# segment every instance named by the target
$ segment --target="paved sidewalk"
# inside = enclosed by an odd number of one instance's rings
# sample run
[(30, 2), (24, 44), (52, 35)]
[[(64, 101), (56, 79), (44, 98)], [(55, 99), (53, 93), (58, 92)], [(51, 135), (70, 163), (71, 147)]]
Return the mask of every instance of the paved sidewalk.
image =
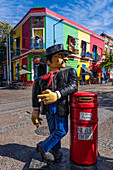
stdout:
[[(27, 89), (23, 90), (14, 90), (4, 89), (0, 86), (0, 144), (0, 170), (28, 170), (32, 163), (32, 167), (36, 169), (36, 164), (33, 165), (32, 162), (34, 158), (38, 156), (36, 153), (36, 145), (39, 141), (43, 140), (47, 137), (49, 133), (46, 121), (45, 116), (42, 116), (43, 120), (43, 124), (37, 129), (33, 126), (30, 119), (31, 115), (27, 113), (32, 111), (31, 100), (32, 88)], [(98, 163), (95, 168), (105, 170), (113, 170), (113, 86), (110, 84), (106, 85), (102, 84), (103, 85), (93, 85), (89, 86), (87, 85), (83, 86), (79, 86), (79, 91), (84, 91), (97, 92), (99, 101), (98, 115), (99, 119), (99, 130), (98, 147), (99, 155), (98, 159)], [(77, 168), (73, 166), (68, 167), (67, 163), (70, 162), (69, 156), (70, 140), (70, 128), (68, 133), (62, 140), (62, 144), (63, 152), (65, 156), (63, 161), (64, 167), (67, 165), (66, 170), (72, 170), (79, 169), (81, 168), (79, 165)], [(63, 166), (57, 164), (57, 170), (63, 169)], [(82, 167), (86, 170), (88, 167)], [(53, 168), (55, 170), (55, 164)], [(90, 167), (91, 168), (95, 169), (94, 167)]]

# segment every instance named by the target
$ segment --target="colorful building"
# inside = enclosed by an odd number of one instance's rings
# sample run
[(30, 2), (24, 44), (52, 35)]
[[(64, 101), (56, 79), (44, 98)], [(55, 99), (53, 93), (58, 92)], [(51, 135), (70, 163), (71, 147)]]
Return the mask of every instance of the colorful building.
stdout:
[[(113, 53), (113, 38), (110, 36), (104, 33), (102, 33), (101, 36), (103, 37), (104, 41), (104, 51), (107, 51), (111, 56)], [(103, 67), (102, 76), (104, 79), (105, 81), (105, 77), (107, 73), (106, 72), (105, 68), (104, 69)], [(113, 68), (109, 71), (110, 77), (108, 78), (113, 79)], [(105, 56), (102, 58), (105, 59)]]
[[(74, 22), (48, 9), (43, 7), (39, 8), (32, 8), (14, 28), (15, 33), (13, 39), (12, 45), (13, 47), (12, 52), (11, 67), (12, 81), (23, 81), (30, 82), (32, 85), (35, 78), (41, 75), (47, 73), (48, 69), (47, 65), (42, 65), (39, 60), (44, 56), (46, 52), (46, 48), (53, 45), (62, 43), (64, 46), (64, 48), (74, 52), (69, 56), (69, 60), (66, 64), (73, 67), (76, 69), (78, 76), (79, 84), (87, 83), (87, 81), (91, 83), (91, 76), (93, 73), (93, 80), (100, 82), (102, 72), (99, 66), (103, 58), (104, 45), (104, 41), (101, 36)], [(13, 75), (16, 73), (23, 68), (33, 73), (25, 76), (21, 76), (17, 77)], [(3, 80), (7, 80), (7, 61), (4, 57), (3, 72)]]

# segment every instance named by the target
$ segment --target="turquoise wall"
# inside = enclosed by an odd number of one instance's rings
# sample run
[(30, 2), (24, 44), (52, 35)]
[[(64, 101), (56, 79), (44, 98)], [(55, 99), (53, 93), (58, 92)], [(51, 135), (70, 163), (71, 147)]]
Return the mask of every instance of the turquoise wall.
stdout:
[(59, 24), (55, 25), (55, 34), (56, 44), (63, 44), (63, 23), (58, 23), (58, 21), (50, 18), (48, 17), (46, 17), (46, 48), (48, 48), (50, 46), (54, 45), (53, 39), (54, 41), (53, 36), (53, 25), (57, 23)]

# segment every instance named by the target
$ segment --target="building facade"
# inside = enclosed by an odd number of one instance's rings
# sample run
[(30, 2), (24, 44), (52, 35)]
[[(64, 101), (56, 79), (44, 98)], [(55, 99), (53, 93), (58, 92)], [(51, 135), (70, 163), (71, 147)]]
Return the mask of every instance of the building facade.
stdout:
[[(69, 66), (71, 66), (76, 69), (78, 76), (78, 80), (79, 85), (84, 82), (91, 81), (91, 73), (93, 73), (93, 80), (100, 82), (101, 80), (102, 70), (98, 67), (103, 58), (104, 46), (104, 41), (103, 37), (72, 21), (46, 8), (42, 7), (43, 8), (32, 8), (14, 28), (15, 33), (13, 37), (12, 45), (13, 49), (12, 48), (11, 63), (11, 73), (13, 81), (24, 81), (28, 82), (32, 85), (35, 79), (35, 78), (48, 72), (48, 66), (40, 64), (40, 60), (46, 53), (46, 48), (55, 44), (60, 44), (60, 43), (64, 45), (64, 49), (68, 49), (74, 52), (70, 55), (67, 64)], [(8, 80), (7, 73), (7, 61), (6, 56), (3, 63), (3, 80)], [(23, 68), (31, 72), (33, 74), (24, 75), (17, 77), (14, 74), (20, 70)]]
[[(103, 37), (104, 41), (104, 51), (107, 51), (111, 56), (113, 53), (113, 38), (110, 36), (104, 33), (102, 33), (101, 36)], [(102, 75), (105, 80), (105, 77), (106, 71), (104, 67), (103, 70)], [(113, 78), (113, 69), (111, 71), (110, 69), (109, 75), (110, 73), (110, 78)], [(104, 55), (103, 60), (105, 57)]]

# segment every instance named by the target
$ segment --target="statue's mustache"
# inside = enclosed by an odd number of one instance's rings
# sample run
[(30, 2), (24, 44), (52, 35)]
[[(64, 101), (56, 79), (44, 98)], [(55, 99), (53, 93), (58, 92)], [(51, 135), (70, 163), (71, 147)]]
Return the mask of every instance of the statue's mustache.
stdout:
[(64, 63), (66, 63), (66, 61), (62, 59), (62, 61), (61, 65)]

